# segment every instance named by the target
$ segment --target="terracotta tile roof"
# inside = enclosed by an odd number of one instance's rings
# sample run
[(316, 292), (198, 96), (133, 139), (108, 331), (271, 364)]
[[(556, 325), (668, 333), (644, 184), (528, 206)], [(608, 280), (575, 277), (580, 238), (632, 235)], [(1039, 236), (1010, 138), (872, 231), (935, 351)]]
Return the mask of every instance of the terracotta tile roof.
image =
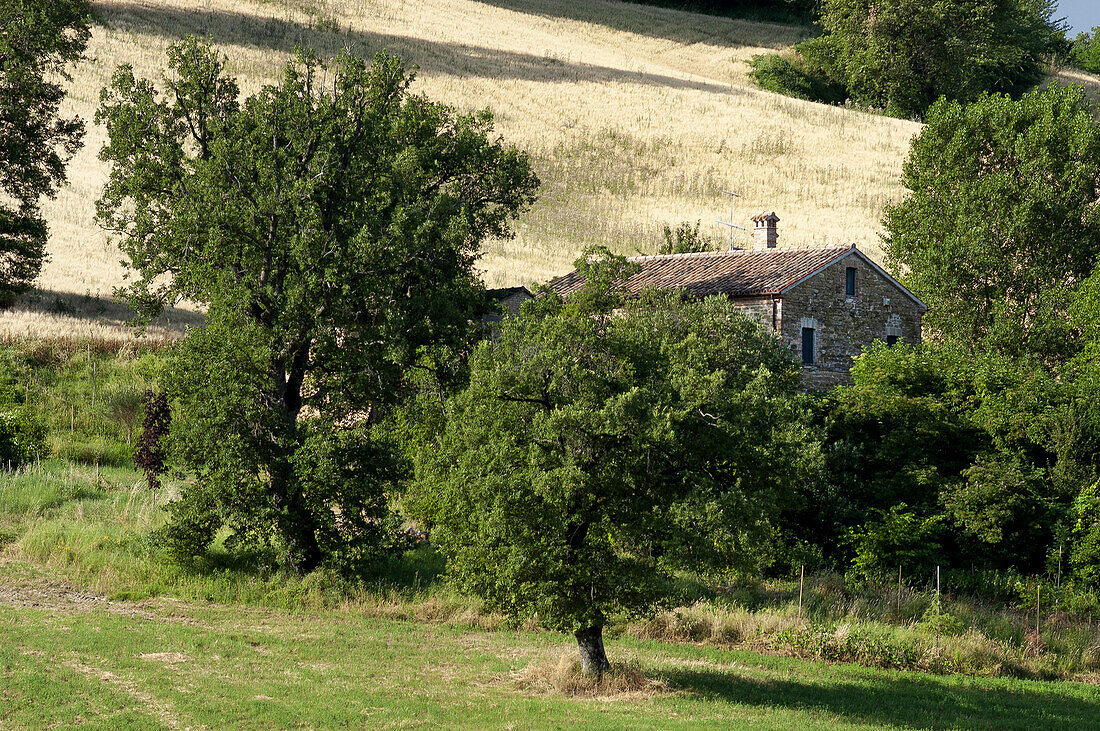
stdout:
[[(642, 270), (626, 281), (625, 288), (632, 293), (651, 287), (683, 290), (688, 294), (699, 297), (721, 294), (737, 297), (776, 294), (850, 252), (855, 247), (825, 247), (821, 248), (782, 248), (633, 257), (629, 260), (640, 265)], [(550, 282), (548, 287), (566, 297), (584, 283), (575, 270)]]

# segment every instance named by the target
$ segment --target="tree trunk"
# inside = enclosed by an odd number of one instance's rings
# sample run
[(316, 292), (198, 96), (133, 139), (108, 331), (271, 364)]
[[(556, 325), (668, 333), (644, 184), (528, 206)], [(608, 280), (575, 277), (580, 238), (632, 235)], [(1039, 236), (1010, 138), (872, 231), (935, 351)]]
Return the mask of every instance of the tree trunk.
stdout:
[(297, 440), (297, 421), (302, 405), (301, 390), (305, 376), (305, 361), (308, 355), (308, 344), (296, 348), (292, 367), (288, 373), (283, 371), (280, 363), (272, 365), (272, 379), (274, 383), (273, 401), (277, 404), (283, 416), (285, 432), (275, 439), (274, 450), (278, 455), (270, 467), (271, 491), (279, 528), (287, 547), (290, 567), (297, 574), (308, 574), (320, 564), (322, 557), (317, 538), (317, 525), (307, 506), (303, 504), (303, 497), (290, 463)]
[(317, 543), (315, 522), (302, 502), (301, 495), (289, 474), (289, 469), (284, 465), (279, 468), (273, 469), (271, 478), (272, 502), (276, 512), (277, 525), (286, 545), (290, 567), (296, 574), (308, 574), (320, 564), (321, 556), (320, 547)]
[(602, 625), (597, 625), (588, 628), (577, 630), (575, 634), (578, 644), (582, 672), (586, 674), (593, 674), (598, 676), (611, 667), (606, 655), (602, 638)]

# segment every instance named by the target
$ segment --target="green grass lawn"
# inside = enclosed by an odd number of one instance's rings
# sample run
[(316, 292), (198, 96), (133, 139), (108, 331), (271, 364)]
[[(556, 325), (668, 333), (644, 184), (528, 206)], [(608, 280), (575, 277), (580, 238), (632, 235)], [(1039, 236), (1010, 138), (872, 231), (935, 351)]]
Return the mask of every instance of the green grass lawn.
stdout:
[[(877, 728), (1100, 729), (1100, 687), (1094, 685), (906, 672), (771, 656), (734, 648), (724, 632), (697, 635), (695, 624), (707, 625), (707, 605), (686, 607), (657, 629), (619, 625), (607, 645), (613, 662), (639, 669), (654, 685), (600, 695), (568, 693), (552, 677), (562, 658), (575, 659), (573, 639), (554, 633), (503, 629), (503, 619), (440, 584), (438, 558), (428, 552), (412, 552), (377, 584), (341, 584), (335, 575), (319, 572), (303, 578), (253, 567), (217, 548), (203, 570), (186, 570), (158, 558), (152, 531), (163, 523), (165, 495), (151, 496), (133, 469), (50, 460), (18, 474), (0, 474), (0, 729), (87, 726), (92, 728), (453, 727), (549, 728), (582, 725), (589, 727)], [(746, 643), (769, 622), (783, 627), (797, 621), (784, 603), (777, 608), (731, 607), (722, 621), (740, 621)], [(864, 610), (851, 606), (834, 617), (857, 628)]]
[(0, 728), (35, 728), (84, 724), (90, 728), (449, 727), (555, 728), (582, 724), (587, 727), (694, 728), (704, 724), (726, 727), (795, 728), (897, 727), (901, 728), (1072, 729), (1100, 728), (1100, 689), (1086, 684), (940, 676), (802, 661), (708, 647), (617, 639), (608, 644), (613, 661), (636, 661), (648, 676), (664, 682), (665, 689), (576, 698), (522, 681), (524, 668), (553, 665), (576, 649), (568, 638), (549, 632), (490, 631), (368, 616), (354, 609), (288, 613), (264, 608), (190, 603), (167, 599), (111, 604), (88, 595), (67, 595), (38, 568), (11, 561), (0, 567)]

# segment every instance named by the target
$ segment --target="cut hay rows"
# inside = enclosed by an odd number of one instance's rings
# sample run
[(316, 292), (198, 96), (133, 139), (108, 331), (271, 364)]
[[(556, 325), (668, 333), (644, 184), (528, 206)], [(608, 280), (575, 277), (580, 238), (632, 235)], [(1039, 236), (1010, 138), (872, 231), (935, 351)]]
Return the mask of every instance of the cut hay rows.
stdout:
[[(346, 0), (108, 0), (93, 3), (95, 19), (87, 60), (76, 70), (66, 111), (89, 121), (86, 145), (70, 165), (70, 184), (44, 208), (51, 226), (50, 258), (39, 284), (13, 311), (0, 315), (0, 334), (126, 337), (125, 310), (109, 300), (124, 276), (119, 252), (94, 222), (94, 205), (107, 171), (96, 155), (104, 141), (104, 129), (91, 124), (99, 93), (118, 64), (130, 63), (141, 76), (158, 76), (164, 65), (164, 47), (187, 34), (207, 35), (230, 59), (230, 68), (247, 94), (272, 81), (296, 43), (330, 54), (347, 45), (365, 56), (387, 48), (418, 68), (414, 90), (465, 109), (492, 108), (503, 138), (531, 152), (543, 184), (540, 200), (518, 223), (516, 239), (490, 243), (481, 263), (488, 286), (527, 284), (562, 273), (585, 246), (602, 243), (627, 254), (654, 250), (662, 224), (701, 220), (714, 235), (725, 235), (711, 221), (730, 214), (723, 190), (737, 190), (736, 216), (742, 219), (766, 207), (782, 217), (780, 244), (855, 243), (877, 257), (882, 207), (902, 194), (898, 176), (909, 141), (919, 128), (915, 123), (785, 98), (754, 89), (747, 77), (750, 57), (797, 42), (801, 31), (787, 26), (721, 19), (606, 0)], [(183, 307), (169, 314), (156, 328), (171, 333), (200, 317)]]

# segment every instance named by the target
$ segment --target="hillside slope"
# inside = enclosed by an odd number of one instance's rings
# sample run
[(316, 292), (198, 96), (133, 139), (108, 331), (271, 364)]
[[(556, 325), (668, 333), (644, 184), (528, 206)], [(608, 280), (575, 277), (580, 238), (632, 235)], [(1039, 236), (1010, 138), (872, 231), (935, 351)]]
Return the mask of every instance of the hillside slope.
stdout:
[[(104, 141), (103, 129), (91, 124), (99, 92), (119, 63), (131, 63), (140, 75), (157, 76), (164, 65), (164, 47), (187, 34), (209, 36), (227, 56), (246, 93), (273, 79), (295, 43), (329, 54), (346, 45), (365, 55), (388, 48), (419, 68), (415, 90), (466, 109), (491, 107), (504, 137), (530, 151), (543, 182), (540, 202), (521, 220), (515, 240), (492, 243), (482, 261), (489, 286), (538, 282), (565, 270), (585, 245), (601, 243), (624, 252), (653, 251), (662, 224), (699, 220), (714, 234), (726, 235), (710, 222), (730, 214), (724, 189), (739, 192), (734, 215), (743, 222), (758, 209), (775, 209), (782, 219), (780, 244), (855, 243), (877, 256), (882, 205), (900, 195), (899, 171), (916, 123), (790, 99), (754, 89), (746, 74), (750, 57), (798, 41), (799, 28), (716, 18), (608, 0), (368, 0), (112, 0), (94, 3), (95, 23), (87, 60), (76, 72), (67, 109), (90, 121), (86, 145), (70, 166), (71, 185), (45, 207), (52, 231), (49, 261), (37, 290), (22, 299), (16, 311), (0, 315), (0, 334), (122, 334), (125, 311), (107, 300), (123, 279), (118, 252), (94, 223), (94, 205), (107, 171), (96, 155)], [(193, 312), (169, 312), (167, 327), (195, 321)]]

